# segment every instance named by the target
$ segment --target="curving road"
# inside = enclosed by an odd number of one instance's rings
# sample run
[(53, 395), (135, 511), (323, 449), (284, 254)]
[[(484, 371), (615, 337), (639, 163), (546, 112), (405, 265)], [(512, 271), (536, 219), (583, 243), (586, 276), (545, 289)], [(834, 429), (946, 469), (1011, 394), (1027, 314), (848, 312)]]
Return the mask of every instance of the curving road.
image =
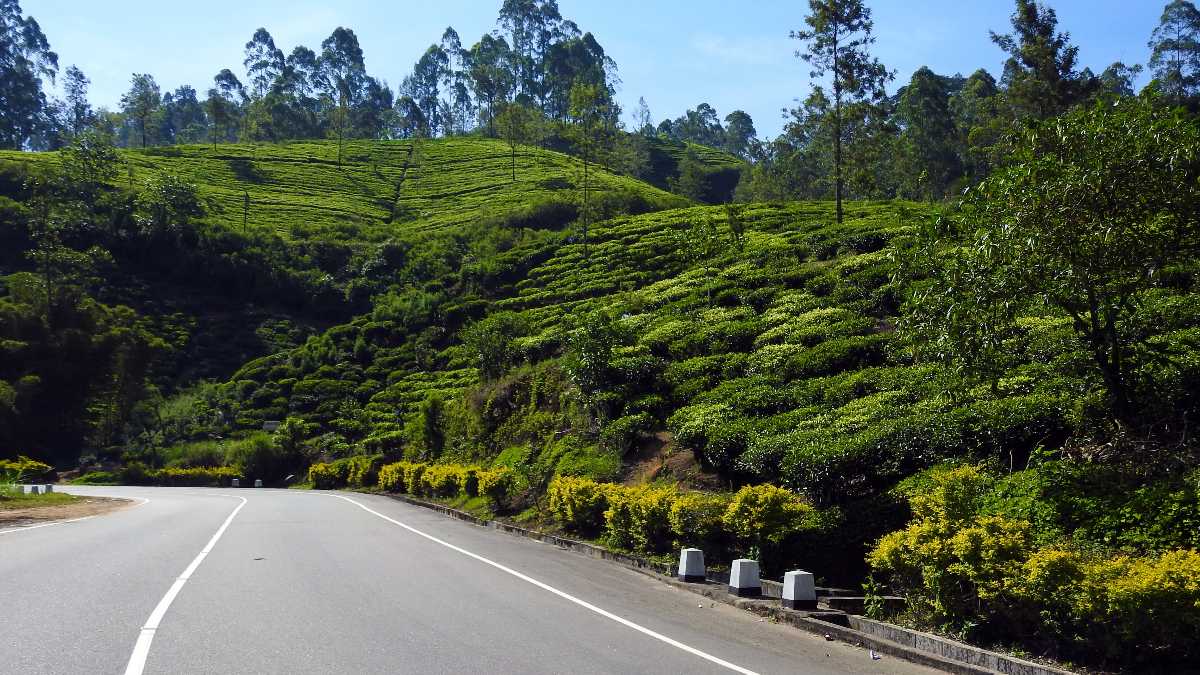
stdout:
[(767, 622), (724, 605), (715, 605), (623, 567), (467, 524), (380, 496), (289, 491), (70, 487), (72, 493), (135, 498), (144, 504), (90, 520), (0, 534), (0, 670), (16, 673), (700, 673), (927, 673), (932, 671), (894, 659), (872, 661), (867, 652)]

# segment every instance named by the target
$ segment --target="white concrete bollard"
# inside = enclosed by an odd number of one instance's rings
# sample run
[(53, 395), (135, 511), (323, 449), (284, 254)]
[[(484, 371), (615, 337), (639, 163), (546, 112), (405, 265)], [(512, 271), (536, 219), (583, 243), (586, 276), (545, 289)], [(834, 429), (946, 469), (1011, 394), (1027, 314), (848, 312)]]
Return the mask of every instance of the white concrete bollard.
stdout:
[(41, 494), (41, 486), (37, 485), (29, 485), (28, 488), (28, 493), (34, 495)]
[(782, 595), (782, 602), (784, 607), (795, 610), (801, 609), (808, 610), (813, 610), (817, 608), (814, 574), (804, 571), (790, 571), (785, 574)]
[(690, 583), (704, 583), (706, 580), (706, 571), (703, 550), (692, 548), (686, 548), (681, 551), (678, 573), (679, 580)]
[(729, 592), (740, 597), (757, 597), (761, 595), (761, 585), (759, 573), (759, 566), (757, 561), (746, 559), (739, 559), (732, 562), (729, 586)]
[(260, 479), (256, 479), (254, 485), (255, 488), (259, 488), (263, 487), (263, 481)]
[(238, 478), (233, 478), (231, 484), (232, 488), (239, 488), (240, 486), (240, 482)]

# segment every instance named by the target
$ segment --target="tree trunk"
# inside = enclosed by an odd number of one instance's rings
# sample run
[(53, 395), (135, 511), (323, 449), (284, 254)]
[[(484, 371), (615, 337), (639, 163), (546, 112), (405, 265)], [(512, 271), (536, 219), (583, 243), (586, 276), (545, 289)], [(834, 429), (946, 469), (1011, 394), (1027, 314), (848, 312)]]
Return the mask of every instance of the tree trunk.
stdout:
[(843, 202), (842, 152), (842, 119), (841, 115), (842, 99), (842, 83), (839, 68), (839, 42), (836, 32), (834, 37), (833, 54), (834, 120), (835, 181), (836, 218), (837, 224), (842, 224), (844, 219)]

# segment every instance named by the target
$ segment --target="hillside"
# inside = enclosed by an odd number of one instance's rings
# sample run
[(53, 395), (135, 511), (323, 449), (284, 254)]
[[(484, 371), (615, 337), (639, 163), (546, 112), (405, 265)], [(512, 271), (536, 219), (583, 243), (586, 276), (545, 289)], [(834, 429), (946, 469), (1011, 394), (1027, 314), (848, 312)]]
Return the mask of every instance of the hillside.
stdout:
[[(392, 237), (453, 231), (467, 223), (521, 209), (540, 200), (571, 194), (581, 177), (581, 163), (565, 155), (527, 146), (517, 150), (517, 179), (513, 181), (510, 147), (500, 140), (452, 138), (429, 141), (347, 141), (340, 166), (337, 142), (300, 141), (277, 144), (235, 144), (179, 146), (121, 151), (124, 166), (116, 183), (137, 186), (154, 176), (170, 173), (196, 185), (210, 206), (207, 221), (241, 233), (245, 214), (249, 233), (274, 234), (291, 241), (325, 238), (347, 244), (383, 241)], [(685, 201), (645, 184), (598, 170), (594, 188), (602, 193), (625, 192), (644, 200), (646, 211), (682, 205)], [(56, 153), (0, 152), (0, 160), (35, 165), (56, 162)], [(244, 214), (246, 194), (250, 199), (249, 212)]]
[[(339, 169), (333, 143), (170, 148), (121, 154), (127, 168), (97, 193), (92, 223), (67, 198), (51, 233), (36, 220), (37, 197), (24, 180), (54, 166), (55, 155), (11, 155), (0, 167), (5, 240), (1, 403), (3, 442), (68, 466), (79, 450), (125, 465), (118, 477), (129, 482), (216, 479), (236, 471), (278, 483), (307, 470), (320, 488), (376, 479), (383, 463), (402, 460), (449, 481), (484, 469), (508, 476), (503, 496), (474, 505), (608, 539), (614, 546), (659, 555), (696, 534), (629, 536), (617, 507), (657, 515), (660, 531), (676, 502), (721, 509), (724, 527), (735, 528), (741, 495), (783, 494), (793, 514), (776, 525), (788, 534), (769, 540), (757, 519), (784, 518), (761, 510), (739, 534), (708, 543), (716, 560), (753, 550), (772, 574), (800, 556), (829, 582), (856, 585), (887, 557), (910, 517), (968, 507), (988, 546), (991, 525), (1020, 517), (1022, 554), (1032, 560), (1066, 541), (1110, 561), (1122, 550), (1140, 551), (1151, 566), (1174, 547), (1195, 548), (1196, 475), (1178, 455), (1149, 469), (1136, 463), (1076, 461), (1130, 446), (1097, 442), (1108, 423), (1096, 396), (1098, 378), (1069, 318), (1035, 302), (1021, 305), (990, 380), (966, 377), (927, 355), (899, 324), (957, 242), (935, 238), (933, 255), (916, 244), (952, 209), (900, 201), (848, 203), (842, 225), (827, 201), (702, 206), (630, 179), (600, 173), (599, 218), (583, 236), (573, 158), (542, 150), (519, 155), (516, 182), (506, 146), (491, 141), (454, 139), (420, 143), (352, 143)], [(1173, 361), (1156, 372), (1157, 381), (1185, 411), (1198, 372), (1196, 270), (1191, 263), (1173, 265), (1141, 307)], [(192, 185), (202, 213), (156, 224), (164, 186), (186, 197)], [(587, 519), (557, 507), (572, 488), (594, 496)], [(967, 506), (925, 506), (955, 497), (960, 489), (973, 495)], [(247, 193), (252, 201), (244, 229), (237, 209)]]

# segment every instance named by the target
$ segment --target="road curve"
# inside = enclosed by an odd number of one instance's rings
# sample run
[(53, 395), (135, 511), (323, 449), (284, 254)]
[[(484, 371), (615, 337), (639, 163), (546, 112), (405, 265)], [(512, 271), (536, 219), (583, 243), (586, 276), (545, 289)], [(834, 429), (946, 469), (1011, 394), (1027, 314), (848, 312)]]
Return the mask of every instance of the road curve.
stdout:
[(732, 673), (928, 673), (933, 671), (893, 659), (872, 660), (866, 651), (831, 642), (677, 590), (626, 568), (451, 519), (380, 496), (275, 490), (230, 490), (70, 487), (74, 493), (148, 499), (144, 505), (89, 520), (10, 534), (0, 538), (0, 597), (5, 603), (0, 655), (5, 671), (27, 673)]

